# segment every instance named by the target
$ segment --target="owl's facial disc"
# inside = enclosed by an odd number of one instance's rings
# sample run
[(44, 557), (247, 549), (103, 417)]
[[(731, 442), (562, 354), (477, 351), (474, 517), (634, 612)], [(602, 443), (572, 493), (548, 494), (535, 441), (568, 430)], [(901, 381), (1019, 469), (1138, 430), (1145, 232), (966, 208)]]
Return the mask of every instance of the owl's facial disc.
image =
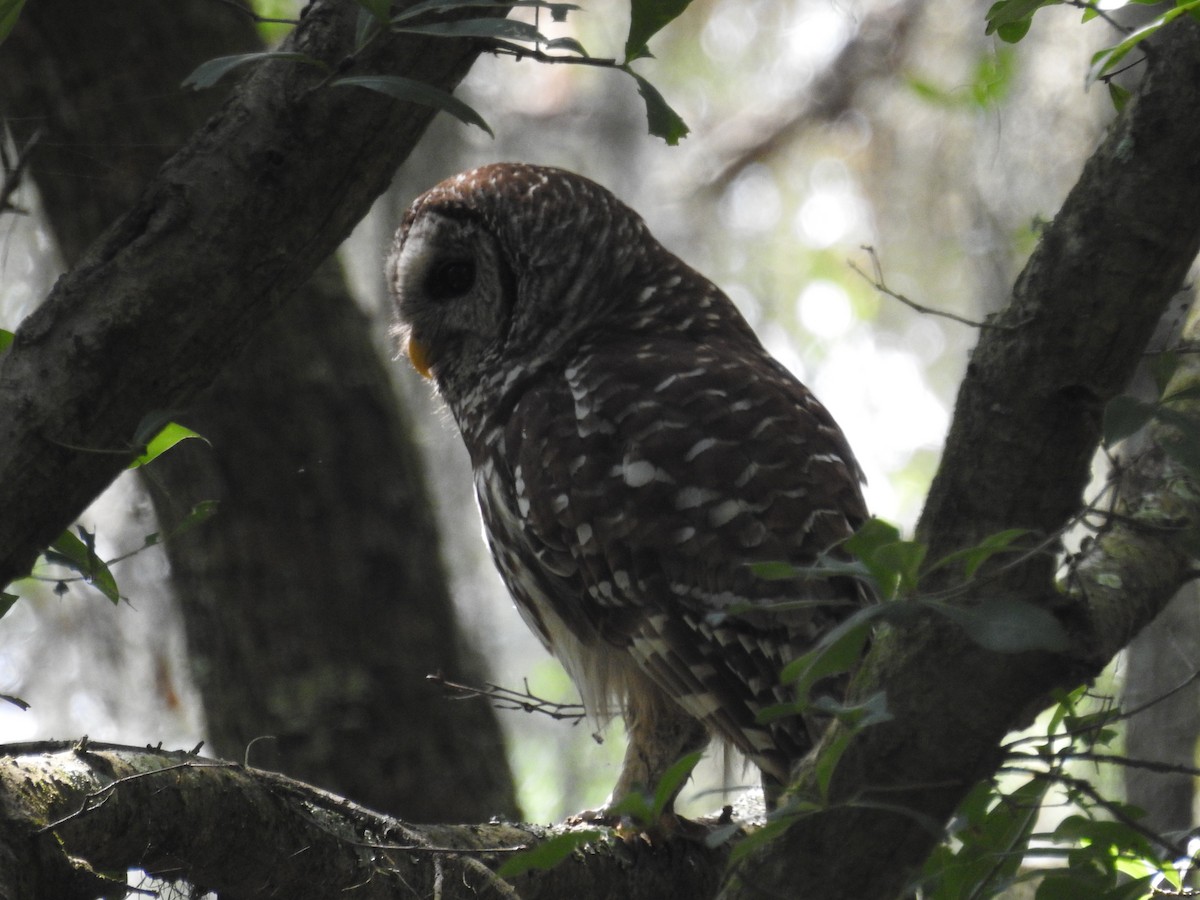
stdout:
[[(425, 296), (435, 301), (449, 301), (466, 295), (476, 283), (476, 268), (474, 260), (469, 258), (442, 257), (434, 260), (421, 275)], [(410, 332), (406, 344), (406, 352), (413, 366), (421, 376), (432, 381), (433, 360), (429, 348)]]
[(392, 260), (392, 289), (409, 359), (420, 374), (435, 381), (445, 391), (447, 379), (469, 380), (477, 374), (470, 369), (483, 355), (503, 340), (511, 307), (511, 281), (497, 241), (476, 217), (434, 209), (425, 209), (413, 220)]

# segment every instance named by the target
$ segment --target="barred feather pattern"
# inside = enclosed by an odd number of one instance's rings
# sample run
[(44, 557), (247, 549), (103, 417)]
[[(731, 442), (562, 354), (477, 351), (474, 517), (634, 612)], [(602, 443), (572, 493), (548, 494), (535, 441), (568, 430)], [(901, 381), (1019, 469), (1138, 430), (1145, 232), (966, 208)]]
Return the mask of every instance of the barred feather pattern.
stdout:
[[(781, 562), (808, 567), (850, 535), (867, 516), (858, 464), (837, 424), (809, 390), (768, 354), (730, 300), (713, 284), (661, 247), (637, 215), (598, 184), (558, 169), (498, 163), (458, 175), (417, 198), (403, 222), (388, 267), (402, 340), (423, 359), (462, 433), (472, 459), (477, 497), (493, 559), (525, 620), (573, 677), (589, 710), (602, 718), (615, 708), (638, 720), (617, 795), (635, 785), (650, 786), (675, 754), (702, 743), (693, 720), (744, 753), (778, 783), (813, 745), (820, 724), (795, 715), (760, 723), (762, 709), (790, 700), (778, 672), (869, 598), (853, 580), (810, 576), (768, 580), (755, 574), (753, 563)], [(778, 611), (772, 605), (797, 600), (814, 601)]]

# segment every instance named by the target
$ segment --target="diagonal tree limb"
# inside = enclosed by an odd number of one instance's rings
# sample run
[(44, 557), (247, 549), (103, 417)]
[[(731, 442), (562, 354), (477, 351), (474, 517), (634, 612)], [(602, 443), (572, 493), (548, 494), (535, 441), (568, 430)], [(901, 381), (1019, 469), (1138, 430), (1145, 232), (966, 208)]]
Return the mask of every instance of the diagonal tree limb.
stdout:
[[(122, 469), (126, 459), (109, 451), (128, 450), (139, 420), (149, 411), (177, 409), (216, 376), (266, 318), (342, 240), (386, 185), (435, 113), (431, 108), (398, 102), (360, 88), (320, 87), (325, 75), (317, 68), (274, 59), (258, 66), (232, 98), (164, 167), (131, 211), (104, 234), (71, 272), (59, 280), (47, 301), (19, 327), (14, 343), (0, 359), (0, 585), (27, 573), (36, 556)], [(477, 41), (395, 36), (376, 41), (351, 64), (355, 73), (406, 75), (451, 91), (480, 52)], [(286, 45), (337, 68), (351, 56), (359, 5), (351, 0), (316, 0)]]
[[(993, 320), (1004, 328), (983, 329), (962, 384), (946, 449), (917, 531), (931, 562), (1007, 528), (1028, 528), (1042, 539), (1056, 534), (1078, 513), (1098, 442), (1103, 406), (1127, 384), (1157, 323), (1200, 248), (1200, 64), (1200, 25), (1181, 21), (1159, 34), (1146, 78), (1085, 169), (1018, 280), (1009, 305)], [(1157, 536), (1118, 596), (1061, 596), (1054, 584), (1056, 560), (1044, 553), (975, 581), (960, 597), (963, 603), (984, 604), (995, 598), (1021, 599), (1054, 610), (1073, 633), (1068, 653), (995, 654), (975, 645), (944, 616), (917, 616), (877, 636), (855, 686), (864, 697), (884, 687), (892, 720), (858, 732), (840, 757), (827, 797), (821, 794), (815, 764), (799, 773), (798, 794), (826, 808), (799, 820), (778, 841), (749, 856), (727, 885), (725, 897), (892, 897), (904, 890), (941, 834), (916, 823), (946, 820), (970, 786), (996, 769), (1001, 736), (1026, 722), (1055, 690), (1091, 678), (1170, 598), (1181, 583), (1180, 549)], [(818, 753), (829, 753), (848, 737), (842, 725), (832, 726)], [(948, 587), (941, 572), (926, 587)], [(1186, 549), (1191, 535), (1173, 536)]]
[[(310, 900), (346, 895), (367, 900), (439, 896), (445, 899), (520, 896), (523, 900), (594, 895), (597, 885), (607, 883), (629, 900), (669, 896), (712, 897), (725, 854), (708, 850), (699, 842), (678, 840), (662, 847), (610, 838), (573, 853), (550, 872), (534, 871), (502, 881), (492, 871), (519, 849), (527, 849), (569, 829), (491, 823), (484, 825), (409, 825), (277, 774), (185, 753), (97, 744), (46, 743), (4, 746), (0, 755), (0, 894), (11, 900), (91, 898), (113, 886), (95, 873), (136, 868), (231, 898), (273, 896)], [(636, 865), (637, 879), (625, 874)]]

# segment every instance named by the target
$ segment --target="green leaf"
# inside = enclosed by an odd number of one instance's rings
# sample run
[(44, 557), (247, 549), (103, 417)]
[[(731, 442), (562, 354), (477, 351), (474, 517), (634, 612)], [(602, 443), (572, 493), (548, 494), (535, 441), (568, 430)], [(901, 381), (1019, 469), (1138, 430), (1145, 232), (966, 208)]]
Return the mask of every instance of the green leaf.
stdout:
[(955, 97), (932, 82), (914, 75), (906, 75), (904, 79), (905, 84), (920, 98), (929, 102), (948, 107), (958, 105)]
[(895, 526), (874, 517), (861, 526), (857, 532), (844, 542), (843, 546), (866, 566), (884, 599), (891, 599), (899, 593), (909, 593), (917, 589), (921, 565), (928, 549), (918, 542), (900, 540), (900, 532)]
[(4, 616), (20, 598), (19, 595), (9, 593), (0, 590), (0, 617)]
[(625, 48), (625, 57), (626, 63), (649, 55), (648, 41), (664, 27), (685, 11), (692, 0), (631, 0), (631, 20)]
[(815, 761), (814, 772), (821, 798), (825, 800), (829, 800), (829, 790), (833, 775), (841, 758), (853, 739), (854, 733), (850, 731), (842, 731), (826, 746)]
[(555, 867), (582, 846), (600, 841), (604, 834), (598, 830), (581, 830), (560, 834), (550, 838), (532, 849), (510, 856), (496, 872), (499, 878), (507, 878), (521, 875), (532, 870), (548, 870)]
[(1082, 815), (1072, 815), (1067, 817), (1054, 829), (1053, 840), (1062, 843), (1085, 844), (1098, 849), (1102, 848), (1106, 851), (1110, 848), (1140, 856), (1153, 858), (1157, 856), (1155, 849), (1148, 839), (1129, 825), (1122, 822), (1098, 819)]
[(1102, 437), (1104, 445), (1109, 448), (1145, 427), (1154, 417), (1158, 409), (1158, 403), (1144, 401), (1136, 397), (1122, 394), (1112, 398), (1105, 406), (1103, 417)]
[[(859, 560), (845, 560), (823, 554), (816, 563), (809, 565), (800, 565), (779, 561), (750, 563), (746, 564), (754, 575), (765, 580), (824, 579), (839, 577), (849, 577), (867, 581), (871, 579), (871, 571)], [(757, 610), (764, 608), (761, 604), (734, 604), (729, 609), (741, 612)], [(771, 604), (770, 609), (802, 608), (785, 603), (781, 604)], [(802, 603), (811, 605), (812, 601), (793, 601), (789, 603)], [(829, 605), (827, 601), (820, 605)]]
[(755, 577), (766, 580), (788, 580), (797, 576), (797, 566), (790, 563), (779, 561), (757, 562), (747, 564)]
[[(987, 22), (985, 34), (997, 33), (1000, 38), (1008, 42), (1016, 42), (1028, 31), (1033, 16), (1042, 6), (1055, 5), (1060, 0), (1000, 0), (991, 6), (985, 17)], [(1013, 28), (1021, 30), (1018, 36)]]
[(820, 698), (812, 705), (812, 709), (831, 714), (851, 727), (842, 731), (822, 752), (815, 761), (814, 770), (821, 798), (829, 800), (829, 788), (838, 763), (854, 736), (865, 728), (891, 720), (893, 717), (887, 707), (886, 693), (880, 690), (860, 703), (852, 705), (840, 704), (830, 698)]
[(352, 76), (335, 80), (332, 84), (340, 86), (358, 86), (379, 92), (400, 100), (432, 107), (447, 112), (464, 123), (477, 126), (494, 138), (494, 133), (483, 118), (470, 106), (446, 92), (422, 82), (398, 76)]
[(942, 854), (930, 858), (924, 869), (924, 879), (930, 886), (924, 895), (931, 900), (956, 900), (963, 897), (996, 897), (1016, 876), (1037, 820), (1037, 814), (1051, 781), (1047, 779), (1030, 779), (1007, 794), (1000, 794), (995, 784), (985, 781), (975, 787), (957, 810), (952, 832), (958, 850), (947, 849)]
[(1186, 468), (1194, 475), (1200, 475), (1200, 432), (1193, 431), (1190, 437), (1181, 436), (1171, 440), (1164, 440), (1161, 447), (1167, 456)]
[(15, 26), (26, 0), (0, 0), (0, 44), (6, 38)]
[(1009, 529), (987, 536), (975, 546), (956, 551), (939, 560), (929, 567), (929, 571), (938, 570), (961, 560), (963, 564), (965, 578), (971, 579), (985, 562), (993, 556), (1008, 549), (1014, 541), (1030, 533), (1028, 529)]
[(581, 43), (575, 39), (570, 37), (563, 37), (548, 41), (544, 48), (549, 51), (565, 51), (576, 54), (584, 58), (589, 58), (589, 55)]
[(85, 582), (96, 588), (115, 604), (120, 600), (119, 591), (115, 580), (106, 563), (97, 556), (94, 549), (95, 535), (81, 526), (77, 526), (79, 537), (66, 530), (42, 555), (49, 562), (67, 567), (79, 573)]
[(789, 663), (781, 670), (780, 679), (783, 683), (793, 683), (802, 703), (816, 682), (824, 678), (847, 671), (857, 663), (874, 626), (874, 619), (890, 611), (891, 606), (887, 604), (877, 604), (860, 610), (823, 635), (811, 650)]
[(1189, 399), (1193, 389), (1184, 389), (1167, 398), (1156, 410), (1156, 418), (1173, 429), (1173, 433), (1165, 434), (1161, 440), (1162, 449), (1168, 456), (1188, 469), (1194, 474), (1200, 473), (1200, 420), (1192, 413), (1178, 410), (1167, 404), (1179, 399)]
[(771, 816), (765, 825), (757, 829), (733, 846), (730, 853), (728, 865), (731, 867), (756, 849), (765, 845), (780, 835), (792, 825), (795, 820), (805, 815), (819, 811), (820, 807), (812, 803), (787, 807), (785, 815)]
[(1181, 15), (1195, 12), (1200, 9), (1200, 0), (1191, 0), (1191, 2), (1180, 2), (1174, 7), (1128, 35), (1120, 42), (1114, 46), (1098, 52), (1093, 56), (1091, 66), (1084, 85), (1089, 86), (1115, 69), (1118, 63), (1144, 40), (1150, 37), (1162, 27)]
[(144, 415), (136, 426), (132, 440), (132, 446), (136, 448), (145, 447), (155, 436), (172, 422), (173, 413), (165, 410), (152, 410)]
[(654, 817), (652, 821), (656, 820), (667, 808), (691, 774), (703, 755), (703, 751), (697, 751), (683, 757), (670, 766), (662, 776), (656, 786), (653, 804)]
[(1111, 100), (1116, 111), (1119, 112), (1124, 109), (1131, 95), (1130, 91), (1115, 82), (1110, 80), (1107, 85)]
[(999, 47), (990, 52), (985, 52), (977, 63), (970, 87), (970, 95), (975, 106), (985, 108), (997, 103), (1006, 96), (1011, 86), (1015, 69), (1015, 52), (1010, 48)]
[(626, 67), (623, 69), (634, 78), (638, 86), (638, 91), (645, 102), (649, 133), (662, 139), (669, 145), (674, 146), (689, 133), (689, 128), (679, 115), (672, 109), (654, 86), (644, 78)]
[(513, 40), (534, 43), (545, 43), (549, 40), (538, 31), (533, 24), (517, 20), (498, 18), (478, 18), (413, 25), (403, 25), (393, 24), (394, 31), (444, 37), (498, 39)]
[(1016, 653), (1038, 650), (1063, 652), (1071, 645), (1065, 627), (1048, 611), (1027, 601), (1010, 598), (996, 598), (970, 607), (922, 601), (927, 605), (959, 624), (975, 642), (986, 649), (1000, 653)]
[(899, 541), (877, 548), (872, 561), (876, 567), (896, 576), (899, 593), (907, 594), (916, 590), (919, 578), (920, 568), (927, 552), (926, 546), (915, 541)]
[(829, 696), (819, 698), (812, 705), (812, 709), (833, 717), (857, 730), (892, 720), (894, 718), (887, 706), (886, 691), (878, 691), (859, 702), (851, 704), (842, 703)]
[[(1164, 406), (1184, 400), (1189, 400), (1200, 399), (1200, 384), (1193, 384), (1175, 391), (1163, 397), (1161, 402)], [(1160, 416), (1164, 413), (1160, 409)]]
[(4, 353), (11, 345), (15, 339), (15, 335), (13, 332), (2, 329), (0, 329), (0, 354)]
[(1010, 23), (996, 27), (996, 35), (1003, 41), (1007, 43), (1013, 44), (1017, 43), (1024, 38), (1030, 29), (1032, 24), (1031, 19), (1027, 19)]
[(207, 439), (193, 430), (173, 422), (168, 422), (156, 435), (145, 442), (145, 451), (127, 466), (128, 469), (134, 469), (147, 464), (182, 441), (190, 439), (198, 439), (209, 444)]
[(211, 59), (196, 67), (184, 80), (181, 85), (185, 88), (190, 87), (197, 90), (211, 87), (233, 69), (253, 63), (258, 63), (271, 59), (288, 60), (317, 67), (326, 72), (331, 72), (330, 68), (322, 61), (303, 53), (270, 51), (233, 55)]
[[(166, 537), (169, 539), (177, 537), (212, 517), (218, 510), (218, 501), (209, 500), (196, 503), (186, 517), (176, 525)], [(159, 544), (164, 538), (160, 533), (156, 532), (145, 536), (143, 546), (147, 547)]]

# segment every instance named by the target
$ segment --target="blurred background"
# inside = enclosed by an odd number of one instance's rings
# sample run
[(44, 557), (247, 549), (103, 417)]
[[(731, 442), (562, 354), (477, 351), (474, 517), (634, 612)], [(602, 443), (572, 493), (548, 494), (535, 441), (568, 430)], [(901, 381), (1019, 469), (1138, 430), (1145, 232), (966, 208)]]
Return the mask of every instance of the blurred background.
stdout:
[[(124, 602), (117, 605), (51, 567), (16, 586), (22, 598), (0, 622), (0, 692), (21, 697), (31, 708), (0, 702), (0, 742), (74, 737), (185, 748), (207, 739), (209, 751), (296, 774), (411, 819), (502, 814), (546, 822), (602, 801), (616, 777), (623, 746), (618, 722), (595, 737), (596, 726), (447, 698), (423, 676), (496, 684), (567, 704), (577, 699), (565, 676), (521, 623), (492, 568), (481, 539), (466, 457), (447, 412), (390, 344), (382, 264), (406, 204), (440, 179), (486, 161), (517, 160), (566, 167), (601, 182), (642, 214), (661, 242), (729, 293), (774, 354), (814, 390), (844, 428), (867, 475), (871, 510), (910, 533), (935, 467), (976, 328), (913, 309), (876, 289), (875, 280), (919, 305), (978, 322), (1003, 303), (1044, 222), (1052, 217), (1114, 111), (1104, 87), (1083, 88), (1092, 52), (1117, 40), (1112, 25), (1064, 5), (1039, 12), (1029, 37), (1013, 46), (984, 35), (986, 4), (936, 0), (696, 0), (636, 64), (692, 129), (677, 148), (649, 135), (634, 81), (618, 72), (484, 55), (458, 91), (495, 129), (494, 139), (443, 114), (316, 286), (281, 360), (263, 345), (201, 406), (175, 416), (212, 441), (183, 444), (139, 474), (127, 473), (81, 519), (107, 560), (143, 546), (147, 534), (169, 531), (201, 499), (221, 502), (213, 519), (113, 566)], [(203, 97), (177, 87), (196, 62), (278, 40), (288, 26), (256, 23), (214, 0), (131, 6), (112, 45), (90, 37), (114, 23), (92, 20), (79, 0), (38, 0), (0, 51), (0, 103), (13, 153), (40, 134), (16, 200), (29, 214), (0, 216), (0, 326), (11, 330), (194, 125), (164, 122), (166, 108), (198, 104), (194, 122), (219, 103), (225, 84)], [(562, 24), (538, 22), (549, 37), (574, 36), (595, 57), (621, 57), (629, 18), (626, 4), (592, 0)], [(738, 765), (715, 762), (682, 796), (693, 813), (721, 806), (720, 786), (757, 781)], [(363, 341), (341, 357), (320, 357), (335, 341), (326, 313), (345, 307)], [(379, 767), (353, 761), (366, 774), (333, 773), (329, 759), (378, 743)], [(400, 754), (397, 748), (448, 715), (434, 742)], [(473, 795), (451, 808), (429, 770)], [(81, 44), (122, 48), (78, 71)], [(300, 4), (257, 3), (262, 16), (293, 18)], [(267, 472), (246, 476), (224, 453), (242, 454)], [(409, 779), (409, 793), (376, 794), (379, 782)], [(348, 384), (371, 398), (361, 410), (340, 393)], [(82, 211), (106, 193), (89, 232)]]

